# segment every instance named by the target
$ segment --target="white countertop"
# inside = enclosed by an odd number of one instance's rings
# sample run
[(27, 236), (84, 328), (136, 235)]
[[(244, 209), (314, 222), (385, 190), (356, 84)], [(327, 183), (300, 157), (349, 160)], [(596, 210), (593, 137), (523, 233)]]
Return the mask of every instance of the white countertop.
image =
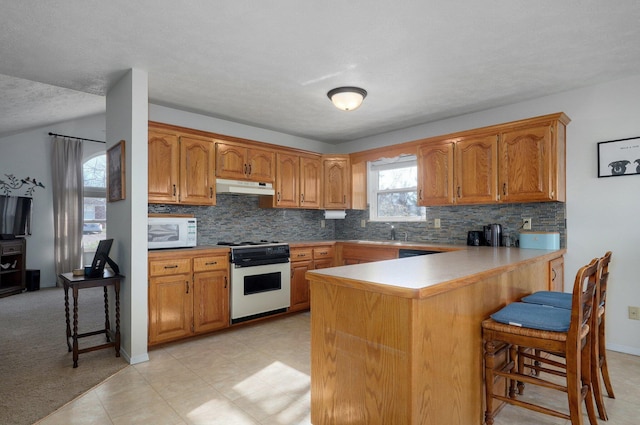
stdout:
[(526, 264), (538, 261), (548, 261), (564, 254), (566, 250), (544, 250), (497, 247), (475, 247), (465, 246), (456, 251), (398, 259), (381, 261), (309, 271), (306, 276), (311, 281), (327, 280), (344, 286), (357, 287), (412, 298), (422, 298), (470, 284), (492, 275), (506, 272)]

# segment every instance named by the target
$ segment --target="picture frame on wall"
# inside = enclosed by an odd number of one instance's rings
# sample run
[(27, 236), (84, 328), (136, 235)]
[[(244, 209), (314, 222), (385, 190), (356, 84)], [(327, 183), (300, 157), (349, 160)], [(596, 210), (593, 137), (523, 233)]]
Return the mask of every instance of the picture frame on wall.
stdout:
[(635, 137), (631, 138), (621, 139), (597, 143), (598, 163), (598, 178), (607, 177), (615, 177), (640, 174), (640, 137)]
[(112, 202), (126, 199), (125, 198), (125, 189), (126, 185), (125, 172), (125, 140), (120, 140), (119, 142), (107, 150), (107, 201)]

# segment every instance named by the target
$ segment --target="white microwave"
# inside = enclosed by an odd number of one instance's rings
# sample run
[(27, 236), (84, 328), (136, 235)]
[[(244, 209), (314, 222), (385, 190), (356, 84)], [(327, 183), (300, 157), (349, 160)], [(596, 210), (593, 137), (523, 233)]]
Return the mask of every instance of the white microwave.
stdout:
[(195, 247), (197, 243), (197, 219), (190, 217), (148, 217), (148, 249), (178, 248)]

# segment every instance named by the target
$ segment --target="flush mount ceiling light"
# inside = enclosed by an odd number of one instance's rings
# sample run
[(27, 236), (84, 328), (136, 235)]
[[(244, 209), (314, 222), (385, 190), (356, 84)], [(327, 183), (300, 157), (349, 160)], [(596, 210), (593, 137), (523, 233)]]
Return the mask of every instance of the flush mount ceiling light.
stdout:
[(330, 90), (327, 94), (328, 97), (337, 108), (346, 111), (351, 111), (357, 109), (362, 103), (367, 94), (367, 91), (361, 88), (355, 87), (341, 87)]

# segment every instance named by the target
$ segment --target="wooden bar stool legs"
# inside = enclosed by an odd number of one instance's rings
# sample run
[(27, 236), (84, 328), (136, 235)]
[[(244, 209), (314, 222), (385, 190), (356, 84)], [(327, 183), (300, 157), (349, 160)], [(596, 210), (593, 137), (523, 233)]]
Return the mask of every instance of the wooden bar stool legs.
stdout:
[[(595, 296), (594, 307), (594, 312), (591, 317), (592, 346), (591, 351), (591, 370), (592, 390), (600, 419), (609, 420), (604, 404), (602, 382), (609, 397), (615, 399), (606, 361), (605, 313), (606, 309), (606, 297), (609, 273), (609, 265), (613, 253), (609, 250), (600, 260), (600, 264), (598, 272), (598, 283)], [(546, 305), (560, 308), (571, 309), (571, 294), (551, 291), (539, 291), (522, 299), (523, 302)], [(543, 364), (551, 364), (560, 370), (564, 369), (564, 363), (553, 362), (539, 350), (535, 350), (534, 356), (527, 352), (521, 352), (522, 356), (530, 359), (531, 363), (526, 365), (535, 374), (541, 372), (561, 374), (553, 369), (544, 368)], [(519, 362), (519, 370), (523, 371), (524, 363)]]
[[(486, 401), (485, 420), (487, 425), (494, 425), (494, 399), (538, 412), (570, 420), (573, 425), (584, 425), (581, 406), (585, 402), (590, 425), (598, 425), (592, 395), (592, 375), (591, 361), (593, 336), (590, 330), (591, 317), (594, 312), (595, 293), (599, 274), (599, 260), (595, 259), (588, 265), (583, 267), (577, 272), (572, 294), (572, 310), (525, 303), (511, 303), (482, 323), (483, 337), (485, 344), (485, 379)], [(526, 351), (535, 352), (536, 349), (546, 353), (555, 353), (565, 358), (564, 382), (560, 384), (537, 376), (522, 373), (523, 362), (522, 353)], [(532, 384), (564, 392), (567, 396), (569, 414), (519, 398), (525, 384)], [(501, 358), (497, 355), (502, 345), (508, 346), (508, 352)], [(507, 395), (503, 385), (495, 385), (501, 379), (506, 379), (508, 384)]]

